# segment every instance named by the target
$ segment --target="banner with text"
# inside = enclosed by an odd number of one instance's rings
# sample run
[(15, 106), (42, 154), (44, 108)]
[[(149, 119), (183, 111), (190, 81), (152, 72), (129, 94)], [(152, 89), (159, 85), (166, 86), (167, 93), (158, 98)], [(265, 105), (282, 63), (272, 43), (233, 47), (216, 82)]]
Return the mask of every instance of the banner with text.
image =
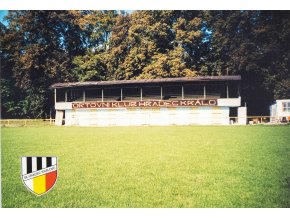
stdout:
[(74, 109), (87, 108), (124, 108), (145, 107), (182, 107), (203, 106), (217, 106), (217, 99), (197, 99), (193, 100), (185, 100), (163, 101), (154, 100), (150, 101), (124, 101), (96, 102), (73, 102), (72, 104), (72, 108)]

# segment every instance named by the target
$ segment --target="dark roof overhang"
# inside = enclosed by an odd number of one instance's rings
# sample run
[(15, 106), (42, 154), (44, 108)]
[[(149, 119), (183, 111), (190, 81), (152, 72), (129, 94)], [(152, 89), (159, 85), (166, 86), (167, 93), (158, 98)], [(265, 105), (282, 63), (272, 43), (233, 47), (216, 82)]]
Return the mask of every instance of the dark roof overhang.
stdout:
[(230, 76), (207, 76), (189, 77), (167, 78), (149, 79), (127, 80), (123, 80), (101, 81), (94, 81), (78, 82), (60, 83), (56, 83), (50, 86), (51, 89), (68, 88), (82, 87), (107, 86), (133, 85), (146, 85), (153, 84), (151, 85), (162, 84), (174, 84), (179, 83), (200, 82), (211, 82), (209, 81), (215, 82), (240, 81), (242, 76), (238, 75), (232, 75)]

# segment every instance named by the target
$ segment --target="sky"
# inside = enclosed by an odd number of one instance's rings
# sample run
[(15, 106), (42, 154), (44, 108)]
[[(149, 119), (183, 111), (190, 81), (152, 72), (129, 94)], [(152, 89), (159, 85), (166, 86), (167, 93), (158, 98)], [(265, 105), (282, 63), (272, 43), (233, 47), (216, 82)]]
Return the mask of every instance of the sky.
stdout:
[[(7, 26), (9, 24), (5, 21), (3, 21), (3, 18), (8, 14), (8, 10), (0, 10), (0, 22), (1, 22), (5, 25)], [(124, 10), (128, 13), (131, 13), (135, 10)]]
[(6, 24), (8, 23), (3, 21), (4, 15), (5, 17), (8, 13), (8, 11), (7, 10), (0, 10), (0, 22), (1, 22), (6, 25), (8, 25)]

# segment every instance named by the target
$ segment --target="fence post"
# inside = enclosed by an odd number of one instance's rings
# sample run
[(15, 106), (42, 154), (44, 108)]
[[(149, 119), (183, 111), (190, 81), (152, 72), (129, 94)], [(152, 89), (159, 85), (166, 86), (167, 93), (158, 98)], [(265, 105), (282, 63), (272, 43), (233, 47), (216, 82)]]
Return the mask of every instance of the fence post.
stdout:
[(7, 125), (11, 124), (10, 123), (8, 119), (8, 124)]
[[(52, 122), (51, 112), (51, 108), (50, 111), (50, 120), (49, 118), (50, 122), (50, 126)], [(67, 91), (65, 92), (66, 96), (66, 102), (67, 100)]]

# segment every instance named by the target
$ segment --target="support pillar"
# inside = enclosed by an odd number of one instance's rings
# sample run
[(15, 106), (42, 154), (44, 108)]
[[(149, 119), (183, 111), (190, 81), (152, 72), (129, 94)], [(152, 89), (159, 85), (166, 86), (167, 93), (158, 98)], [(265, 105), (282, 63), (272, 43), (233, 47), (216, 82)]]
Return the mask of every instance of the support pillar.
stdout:
[(56, 106), (56, 89), (54, 89), (54, 102)]
[(184, 100), (184, 86), (182, 86), (182, 100)]
[(141, 86), (140, 91), (141, 102), (142, 100), (143, 102), (143, 90)]
[(120, 93), (121, 97), (121, 101), (123, 101), (123, 89), (121, 87)]
[(246, 125), (247, 123), (247, 107), (238, 107), (238, 124), (241, 125)]

